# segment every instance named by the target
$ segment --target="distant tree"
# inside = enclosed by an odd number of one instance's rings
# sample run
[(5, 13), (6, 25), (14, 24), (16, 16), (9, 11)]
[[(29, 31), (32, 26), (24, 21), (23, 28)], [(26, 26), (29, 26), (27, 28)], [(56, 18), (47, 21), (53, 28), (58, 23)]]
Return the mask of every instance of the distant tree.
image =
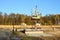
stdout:
[(15, 13), (11, 13), (8, 18), (8, 22), (7, 20), (8, 24), (15, 24), (16, 22), (15, 23), (16, 18)]
[(25, 20), (25, 23), (29, 25), (32, 25), (33, 23), (32, 19), (31, 21), (31, 16), (27, 16)]
[(8, 17), (7, 13), (4, 13), (3, 19), (4, 19), (3, 23), (4, 22), (3, 24), (7, 24), (7, 18), (8, 20), (7, 16)]
[(3, 24), (3, 16), (1, 11), (0, 14), (0, 24)]
[(45, 21), (44, 23), (44, 17), (41, 17), (40, 20), (40, 24), (44, 25)]
[(56, 26), (58, 24), (60, 24), (60, 14), (59, 16), (58, 14), (54, 16)]
[(21, 15), (20, 14), (16, 14), (16, 25), (22, 24), (21, 23)]
[(21, 15), (19, 16), (20, 20), (20, 23), (24, 23), (26, 18), (26, 16), (25, 15)]

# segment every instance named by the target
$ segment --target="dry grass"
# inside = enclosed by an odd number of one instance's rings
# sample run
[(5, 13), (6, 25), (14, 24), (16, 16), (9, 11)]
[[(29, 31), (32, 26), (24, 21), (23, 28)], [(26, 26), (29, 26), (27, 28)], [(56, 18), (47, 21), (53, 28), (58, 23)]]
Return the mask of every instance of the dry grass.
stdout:
[[(54, 27), (59, 27), (60, 29), (60, 25), (42, 25), (38, 27), (37, 25), (38, 29), (39, 28), (43, 27), (41, 28), (47, 28), (45, 27), (49, 28)], [(32, 25), (28, 25), (25, 27), (22, 25), (14, 25), (15, 28), (32, 28)], [(0, 25), (0, 28), (12, 28), (14, 26), (12, 25)]]

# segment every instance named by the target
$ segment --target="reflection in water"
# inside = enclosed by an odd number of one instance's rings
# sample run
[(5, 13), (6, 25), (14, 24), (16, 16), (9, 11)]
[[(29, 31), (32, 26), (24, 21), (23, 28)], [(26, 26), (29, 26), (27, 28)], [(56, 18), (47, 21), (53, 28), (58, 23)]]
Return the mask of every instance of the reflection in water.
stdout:
[(54, 35), (46, 33), (43, 33), (43, 31), (33, 31), (31, 32), (25, 32), (27, 36), (38, 36), (36, 37), (45, 36), (54, 36)]

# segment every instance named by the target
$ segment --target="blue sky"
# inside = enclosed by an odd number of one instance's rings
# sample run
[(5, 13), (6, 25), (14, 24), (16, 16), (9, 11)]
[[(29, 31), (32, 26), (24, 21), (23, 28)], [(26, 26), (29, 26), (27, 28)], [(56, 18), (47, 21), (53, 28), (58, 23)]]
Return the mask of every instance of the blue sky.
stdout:
[(60, 12), (60, 0), (0, 0), (0, 11), (4, 13), (5, 12), (9, 14), (13, 12), (14, 13), (18, 13), (22, 14), (31, 15), (31, 9), (35, 8), (36, 4), (37, 6), (39, 11), (42, 15), (43, 16), (47, 14), (59, 14)]

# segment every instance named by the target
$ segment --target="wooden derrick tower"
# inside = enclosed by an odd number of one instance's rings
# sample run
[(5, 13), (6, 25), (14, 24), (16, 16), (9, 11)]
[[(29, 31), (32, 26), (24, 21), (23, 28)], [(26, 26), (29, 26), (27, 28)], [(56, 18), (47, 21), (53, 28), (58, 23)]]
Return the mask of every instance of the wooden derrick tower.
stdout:
[(32, 22), (35, 23), (33, 24), (39, 23), (41, 15), (38, 10), (37, 7), (37, 6), (32, 10), (31, 15)]

